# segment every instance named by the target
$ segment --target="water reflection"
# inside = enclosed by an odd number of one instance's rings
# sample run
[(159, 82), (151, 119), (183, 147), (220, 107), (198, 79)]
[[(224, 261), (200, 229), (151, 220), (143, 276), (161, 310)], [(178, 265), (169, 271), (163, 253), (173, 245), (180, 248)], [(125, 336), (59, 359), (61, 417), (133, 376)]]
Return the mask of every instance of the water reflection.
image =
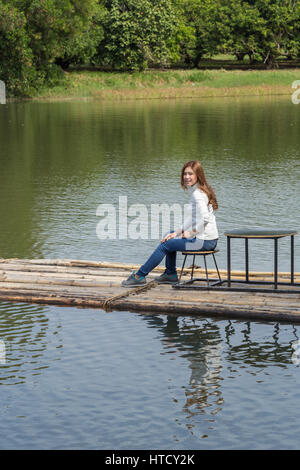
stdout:
[[(264, 338), (263, 342), (258, 340), (256, 330), (256, 323), (248, 321), (244, 323), (242, 329), (240, 324), (236, 325), (234, 321), (228, 320), (225, 329), (225, 336), (227, 348), (227, 358), (230, 363), (242, 363), (244, 362), (252, 367), (261, 369), (266, 368), (272, 363), (281, 367), (287, 367), (291, 364), (292, 346), (298, 339), (298, 329), (293, 325), (290, 326), (289, 340), (281, 341), (280, 336), (281, 327), (279, 323), (272, 323), (268, 324), (268, 330), (272, 329), (268, 334), (268, 338)], [(235, 340), (238, 336), (238, 341)]]
[(147, 318), (147, 322), (153, 326), (157, 327), (162, 336), (161, 338), (163, 345), (163, 354), (175, 354), (186, 359), (190, 371), (188, 384), (183, 384), (185, 399), (182, 409), (186, 418), (186, 427), (192, 434), (198, 430), (198, 415), (209, 415), (211, 418), (222, 410), (223, 401), (221, 384), (222, 364), (222, 342), (221, 325), (216, 322), (212, 322), (209, 320), (200, 320), (171, 316), (167, 316), (166, 321), (161, 317), (155, 316), (151, 318)]
[[(42, 370), (49, 367), (52, 360), (59, 359), (59, 351), (61, 340), (59, 336), (60, 325), (56, 324), (53, 328), (46, 314), (45, 307), (26, 304), (0, 302), (0, 335), (2, 356), (1, 357), (0, 380), (0, 385), (14, 385), (24, 383), (29, 379), (33, 377), (41, 374)], [(53, 337), (57, 354), (51, 353), (51, 361), (49, 361), (47, 351), (53, 347)], [(50, 339), (50, 335), (55, 335), (51, 338)]]
[(218, 427), (218, 417), (228, 405), (224, 395), (224, 381), (231, 380), (239, 382), (242, 371), (255, 377), (257, 383), (264, 383), (265, 377), (269, 376), (269, 368), (275, 367), (289, 369), (299, 365), (299, 330), (297, 326), (278, 323), (270, 323), (233, 320), (218, 320), (168, 315), (167, 317), (159, 316), (150, 317), (146, 314), (145, 319), (150, 326), (158, 329), (163, 348), (162, 355), (168, 355), (174, 360), (174, 356), (184, 358), (189, 371), (189, 378), (188, 383), (182, 383), (181, 388), (184, 392), (184, 400), (178, 398), (178, 390), (174, 391), (173, 401), (181, 402), (182, 410), (185, 416), (185, 425), (191, 434), (206, 438), (212, 430)]

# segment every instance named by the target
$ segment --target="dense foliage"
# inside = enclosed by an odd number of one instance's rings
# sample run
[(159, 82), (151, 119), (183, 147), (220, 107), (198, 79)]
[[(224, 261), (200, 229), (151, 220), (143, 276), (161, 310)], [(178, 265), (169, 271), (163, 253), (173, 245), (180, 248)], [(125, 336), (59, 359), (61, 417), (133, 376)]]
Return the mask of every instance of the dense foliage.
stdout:
[(273, 68), (281, 56), (289, 59), (300, 58), (300, 0), (92, 0), (0, 0), (0, 79), (5, 81), (9, 93), (29, 95), (42, 86), (54, 84), (63, 78), (62, 68), (66, 68), (72, 64), (80, 64), (104, 67), (114, 70), (143, 70), (150, 67), (166, 67), (182, 65), (189, 67), (197, 67), (201, 58), (221, 53), (232, 53), (241, 61), (246, 55), (252, 63), (256, 61)]

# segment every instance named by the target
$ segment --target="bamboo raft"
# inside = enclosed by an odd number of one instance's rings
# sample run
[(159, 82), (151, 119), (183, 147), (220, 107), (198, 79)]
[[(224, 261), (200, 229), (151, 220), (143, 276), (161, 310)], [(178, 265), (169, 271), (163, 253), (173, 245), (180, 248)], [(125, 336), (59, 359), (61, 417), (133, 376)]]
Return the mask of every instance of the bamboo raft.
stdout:
[[(148, 277), (148, 285), (135, 288), (126, 289), (121, 286), (121, 281), (139, 266), (114, 263), (78, 260), (71, 260), (43, 259), (39, 260), (19, 259), (0, 259), (0, 301), (22, 302), (94, 308), (99, 308), (106, 311), (119, 310), (171, 314), (196, 315), (259, 320), (300, 322), (300, 296), (299, 291), (291, 294), (258, 292), (243, 292), (215, 290), (174, 290), (171, 285), (160, 285), (154, 281), (154, 277), (163, 271), (163, 267), (156, 268)], [(255, 273), (250, 273), (252, 279), (272, 279), (273, 273)], [(232, 278), (241, 279), (245, 273), (233, 270)], [(191, 268), (186, 268), (183, 274), (183, 279), (189, 279)], [(194, 271), (198, 278), (204, 275), (204, 271), (197, 267)], [(279, 273), (279, 280), (288, 280), (289, 273)], [(300, 273), (295, 273), (295, 282), (300, 283)], [(221, 276), (227, 277), (225, 270), (220, 270)], [(214, 270), (209, 270), (210, 276), (214, 277)]]

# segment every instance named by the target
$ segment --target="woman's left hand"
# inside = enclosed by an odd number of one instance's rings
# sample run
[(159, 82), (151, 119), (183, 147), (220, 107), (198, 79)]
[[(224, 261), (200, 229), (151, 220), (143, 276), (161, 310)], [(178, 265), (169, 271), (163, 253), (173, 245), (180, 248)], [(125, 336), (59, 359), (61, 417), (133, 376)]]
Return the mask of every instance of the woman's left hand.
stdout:
[(164, 237), (161, 241), (161, 243), (165, 243), (164, 242), (174, 238), (179, 235), (176, 234), (176, 232), (171, 232), (173, 233), (170, 233)]

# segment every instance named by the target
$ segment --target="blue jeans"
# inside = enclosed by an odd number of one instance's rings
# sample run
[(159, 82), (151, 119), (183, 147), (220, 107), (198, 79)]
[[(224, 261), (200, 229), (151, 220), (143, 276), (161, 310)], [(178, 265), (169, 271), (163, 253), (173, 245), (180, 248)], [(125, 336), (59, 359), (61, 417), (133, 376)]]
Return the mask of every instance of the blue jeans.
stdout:
[(183, 251), (188, 250), (192, 251), (196, 250), (199, 251), (204, 251), (215, 250), (217, 243), (218, 239), (212, 240), (200, 240), (196, 238), (174, 238), (167, 241), (159, 244), (147, 261), (139, 269), (136, 274), (139, 276), (147, 276), (154, 268), (160, 264), (164, 257), (166, 257), (166, 268), (165, 273), (170, 274), (176, 274), (176, 257), (177, 251)]

